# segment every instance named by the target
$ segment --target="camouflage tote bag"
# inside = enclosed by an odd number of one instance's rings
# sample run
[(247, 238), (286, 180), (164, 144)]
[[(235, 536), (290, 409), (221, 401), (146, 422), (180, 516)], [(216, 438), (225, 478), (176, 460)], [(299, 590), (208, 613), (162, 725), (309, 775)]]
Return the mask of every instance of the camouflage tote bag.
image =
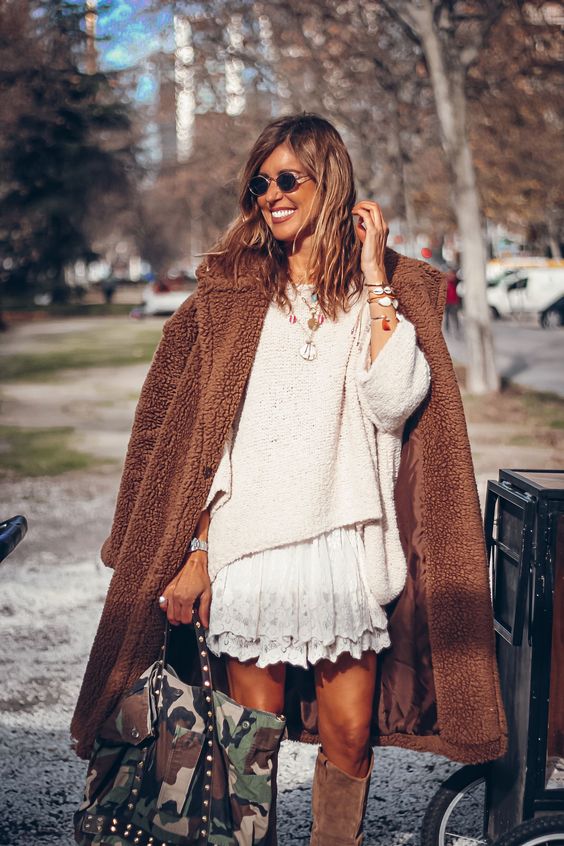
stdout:
[(269, 817), (273, 794), (273, 767), (286, 722), (284, 716), (244, 707), (213, 687), (204, 631), (196, 614), (194, 622), (202, 680), (200, 687), (185, 684), (167, 662), (167, 646), (170, 632), (167, 620), (161, 657), (149, 667), (124, 695), (97, 735), (88, 768), (83, 801), (74, 816), (75, 839), (79, 846), (205, 846), (266, 846)]

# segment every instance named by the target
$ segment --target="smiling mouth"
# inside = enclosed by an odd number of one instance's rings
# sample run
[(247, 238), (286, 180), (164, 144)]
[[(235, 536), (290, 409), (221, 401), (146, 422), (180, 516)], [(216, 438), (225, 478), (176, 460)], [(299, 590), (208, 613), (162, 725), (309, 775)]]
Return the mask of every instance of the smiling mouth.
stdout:
[(283, 209), (279, 210), (271, 210), (271, 214), (272, 222), (277, 223), (285, 221), (295, 213), (296, 209)]

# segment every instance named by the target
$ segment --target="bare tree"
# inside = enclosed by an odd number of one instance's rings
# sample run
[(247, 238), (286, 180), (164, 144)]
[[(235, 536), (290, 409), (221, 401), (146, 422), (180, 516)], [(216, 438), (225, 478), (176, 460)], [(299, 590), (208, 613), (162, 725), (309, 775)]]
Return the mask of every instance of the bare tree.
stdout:
[(477, 64), (470, 70), (467, 88), (469, 100), (470, 135), (484, 215), (490, 220), (504, 223), (511, 231), (518, 232), (543, 252), (549, 249), (553, 258), (561, 258), (560, 242), (564, 235), (564, 147), (561, 140), (564, 127), (564, 90), (562, 76), (564, 54), (560, 36), (564, 13), (554, 5), (539, 1), (537, 5), (529, 1), (522, 6), (516, 3), (509, 7), (496, 25), (486, 51), (481, 51)]
[(421, 45), (428, 66), (441, 133), (442, 146), (452, 175), (451, 197), (462, 245), (462, 270), (465, 291), (464, 300), (465, 327), (469, 358), (466, 387), (473, 393), (482, 394), (499, 390), (499, 379), (495, 364), (489, 310), (487, 302), (485, 270), (486, 256), (479, 195), (468, 130), (466, 82), (469, 69), (477, 60), (490, 32), (503, 10), (504, 4), (495, 0), (480, 2), (458, 2), (451, 0), (399, 0), (392, 3), (384, 0), (384, 4), (391, 15), (402, 22), (410, 35)]
[[(406, 250), (414, 254), (415, 236), (424, 233), (437, 240), (457, 227), (463, 242), (462, 267), (467, 290), (466, 310), (470, 359), (468, 386), (478, 393), (498, 388), (491, 341), (485, 282), (485, 249), (481, 216), (552, 243), (556, 255), (562, 219), (558, 212), (562, 180), (554, 173), (558, 131), (558, 43), (543, 10), (543, 0), (485, 0), (398, 0), (286, 0), (279, 2), (256, 0), (203, 0), (198, 4), (176, 5), (189, 16), (194, 33), (197, 122), (202, 131), (187, 167), (196, 166), (200, 151), (214, 148), (211, 129), (202, 112), (224, 112), (223, 60), (228, 53), (245, 71), (245, 110), (238, 118), (226, 115), (231, 128), (223, 138), (238, 138), (231, 165), (240, 160), (252, 138), (273, 115), (304, 110), (325, 113), (340, 129), (352, 154), (359, 190), (380, 201), (388, 218), (399, 220)], [(239, 22), (240, 41), (229, 44), (226, 36), (234, 16)], [(212, 203), (207, 200), (206, 222), (221, 225)], [(204, 203), (197, 186), (192, 182), (193, 210)], [(541, 138), (546, 155), (531, 155)], [(229, 194), (222, 196), (222, 210), (229, 206)]]

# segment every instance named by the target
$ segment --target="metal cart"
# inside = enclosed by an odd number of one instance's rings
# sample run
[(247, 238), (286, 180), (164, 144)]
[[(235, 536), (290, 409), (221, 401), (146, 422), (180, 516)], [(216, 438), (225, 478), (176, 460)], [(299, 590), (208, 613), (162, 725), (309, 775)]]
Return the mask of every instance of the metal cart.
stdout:
[(485, 536), (491, 570), (496, 647), (502, 692), (508, 720), (509, 742), (506, 756), (487, 765), (462, 768), (443, 784), (427, 808), (421, 832), (421, 846), (549, 846), (564, 846), (564, 471), (500, 470), (499, 480), (488, 483), (485, 517)]

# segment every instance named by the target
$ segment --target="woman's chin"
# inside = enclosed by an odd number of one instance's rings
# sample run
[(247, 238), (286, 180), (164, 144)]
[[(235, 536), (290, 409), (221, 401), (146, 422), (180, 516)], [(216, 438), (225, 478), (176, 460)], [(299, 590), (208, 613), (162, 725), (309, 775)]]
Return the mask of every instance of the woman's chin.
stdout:
[(275, 239), (284, 244), (291, 245), (296, 239), (296, 247), (302, 244), (306, 238), (311, 237), (313, 230), (309, 225), (301, 229), (295, 226), (288, 226), (284, 224), (274, 225), (269, 227)]

